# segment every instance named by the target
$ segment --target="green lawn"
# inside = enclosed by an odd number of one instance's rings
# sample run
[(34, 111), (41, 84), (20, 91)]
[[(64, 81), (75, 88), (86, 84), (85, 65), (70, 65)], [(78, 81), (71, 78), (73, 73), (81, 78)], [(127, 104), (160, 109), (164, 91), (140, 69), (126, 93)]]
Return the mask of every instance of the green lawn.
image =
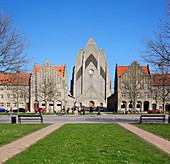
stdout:
[(21, 137), (23, 137), (23, 136), (40, 129), (49, 125), (50, 124), (0, 124), (0, 146), (1, 146), (17, 139)]
[(34, 164), (49, 163), (53, 164), (55, 163), (74, 164), (85, 163), (89, 164), (94, 163), (102, 163), (110, 164), (117, 163), (117, 164), (124, 163), (132, 163), (136, 164), (140, 163), (142, 164), (147, 163), (151, 163), (168, 164), (170, 160), (170, 157), (130, 132), (116, 124), (67, 124), (62, 127), (36, 143), (36, 144), (28, 148), (28, 149), (9, 160), (4, 163), (19, 164), (21, 163), (28, 164), (36, 163)]
[(147, 124), (133, 124), (136, 126), (150, 132), (162, 137), (166, 139), (170, 140), (170, 124), (165, 124), (161, 123), (163, 124), (154, 123), (156, 124), (152, 123), (151, 124), (149, 123)]

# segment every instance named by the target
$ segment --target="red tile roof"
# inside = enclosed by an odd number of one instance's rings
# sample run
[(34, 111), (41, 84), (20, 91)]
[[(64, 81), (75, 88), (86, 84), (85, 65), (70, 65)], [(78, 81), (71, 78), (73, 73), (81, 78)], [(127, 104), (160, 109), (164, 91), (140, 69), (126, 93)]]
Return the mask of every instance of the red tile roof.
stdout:
[(65, 71), (65, 67), (63, 66), (54, 66), (55, 69), (60, 73), (63, 78), (64, 78)]
[(37, 73), (42, 66), (37, 66), (39, 65), (35, 66), (34, 73), (35, 75)]
[(117, 66), (117, 69), (118, 77), (121, 77), (124, 72), (128, 69), (128, 66)]
[(169, 85), (170, 87), (170, 74), (152, 74), (152, 84), (155, 86)]
[[(117, 66), (117, 69), (118, 77), (121, 77), (126, 71), (129, 67), (130, 66)], [(141, 66), (143, 71), (147, 74), (150, 74), (148, 66)]]
[[(65, 66), (54, 66), (54, 67), (60, 74), (64, 79), (65, 70)], [(42, 66), (37, 66), (39, 65), (35, 66), (33, 73), (34, 71), (34, 75), (35, 74), (39, 71)]]
[(29, 82), (31, 74), (24, 73), (20, 73), (12, 74), (8, 73), (10, 74), (0, 74), (0, 84), (3, 85), (3, 84), (10, 85), (20, 84), (23, 85), (29, 85)]

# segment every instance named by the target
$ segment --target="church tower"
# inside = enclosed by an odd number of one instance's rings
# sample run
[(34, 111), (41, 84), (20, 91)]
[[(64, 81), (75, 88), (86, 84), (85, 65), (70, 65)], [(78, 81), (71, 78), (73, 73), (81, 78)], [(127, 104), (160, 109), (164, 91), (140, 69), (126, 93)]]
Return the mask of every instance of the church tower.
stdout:
[(106, 56), (103, 50), (103, 49), (98, 50), (98, 48), (93, 38), (91, 38), (88, 42), (84, 50), (82, 49), (79, 50), (73, 70), (71, 85), (71, 92), (73, 96), (74, 96), (77, 103), (77, 104), (81, 103), (85, 106), (89, 106), (90, 102), (91, 103), (95, 106), (99, 106), (103, 105), (105, 108), (107, 104), (107, 97), (109, 97), (111, 93), (111, 87), (110, 74), (107, 62)]

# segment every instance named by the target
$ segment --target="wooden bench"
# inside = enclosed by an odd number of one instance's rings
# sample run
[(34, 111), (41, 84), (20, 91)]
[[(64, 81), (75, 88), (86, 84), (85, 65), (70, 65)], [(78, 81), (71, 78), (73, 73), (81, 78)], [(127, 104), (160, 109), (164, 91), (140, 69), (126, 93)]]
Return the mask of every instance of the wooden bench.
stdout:
[(30, 120), (31, 121), (38, 120), (42, 121), (40, 122), (43, 123), (43, 118), (41, 114), (37, 115), (18, 115), (18, 123), (21, 123), (21, 120)]
[(165, 114), (142, 114), (140, 117), (140, 123), (142, 123), (142, 119), (147, 117), (148, 118), (162, 118), (163, 122), (165, 122)]

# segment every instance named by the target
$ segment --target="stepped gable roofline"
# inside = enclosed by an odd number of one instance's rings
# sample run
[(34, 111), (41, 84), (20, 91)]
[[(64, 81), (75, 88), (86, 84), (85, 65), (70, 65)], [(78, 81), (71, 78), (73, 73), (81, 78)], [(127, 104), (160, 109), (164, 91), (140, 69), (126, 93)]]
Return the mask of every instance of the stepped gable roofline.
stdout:
[[(56, 71), (60, 73), (60, 74), (64, 79), (65, 71), (65, 66), (53, 66), (56, 70)], [(42, 66), (36, 65), (35, 64), (33, 74), (36, 75), (38, 71), (42, 68)]]
[[(129, 67), (130, 66), (117, 66), (117, 69), (118, 77), (121, 77), (126, 71)], [(142, 70), (147, 74), (150, 75), (149, 66), (141, 66)]]
[(93, 38), (90, 38), (85, 48), (85, 52), (86, 50), (88, 47), (88, 46), (92, 46), (93, 44), (94, 48), (95, 46), (98, 51), (98, 49), (97, 45)]
[(29, 85), (29, 82), (31, 74), (29, 73), (3, 73), (5, 74), (0, 74), (0, 80), (1, 78), (0, 83), (0, 85), (4, 85), (2, 84), (9, 85), (13, 85), (18, 84), (25, 85)]

